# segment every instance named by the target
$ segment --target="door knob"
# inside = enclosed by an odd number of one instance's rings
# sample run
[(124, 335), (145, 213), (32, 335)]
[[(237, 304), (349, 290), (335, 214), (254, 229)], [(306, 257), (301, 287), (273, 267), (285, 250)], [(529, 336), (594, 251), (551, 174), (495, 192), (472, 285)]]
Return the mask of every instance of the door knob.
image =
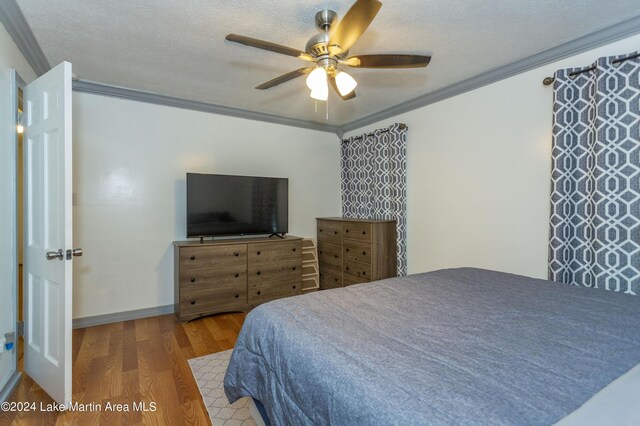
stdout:
[(76, 249), (70, 249), (66, 251), (66, 258), (67, 260), (71, 260), (73, 256), (82, 256), (83, 254), (83, 249), (79, 248), (74, 248)]
[(64, 256), (63, 251), (64, 250), (60, 249), (56, 252), (52, 251), (47, 252), (46, 255), (46, 259), (49, 260), (55, 260), (53, 259), (63, 260)]

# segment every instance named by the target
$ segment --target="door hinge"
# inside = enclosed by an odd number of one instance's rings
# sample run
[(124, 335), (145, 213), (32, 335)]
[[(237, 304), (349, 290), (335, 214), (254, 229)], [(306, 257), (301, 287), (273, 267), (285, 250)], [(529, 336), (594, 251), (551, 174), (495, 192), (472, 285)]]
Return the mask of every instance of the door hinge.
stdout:
[(17, 336), (20, 337), (24, 336), (24, 321), (19, 321), (18, 320), (16, 329), (17, 331)]

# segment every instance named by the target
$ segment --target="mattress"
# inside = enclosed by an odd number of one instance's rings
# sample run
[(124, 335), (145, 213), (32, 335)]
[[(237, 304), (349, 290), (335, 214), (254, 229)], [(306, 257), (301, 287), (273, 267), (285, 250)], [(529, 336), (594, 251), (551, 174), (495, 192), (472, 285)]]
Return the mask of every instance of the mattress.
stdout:
[(548, 425), (568, 419), (597, 394), (640, 363), (640, 305), (636, 297), (473, 268), (459, 268), (409, 276), (283, 299), (259, 306), (248, 315), (233, 352), (225, 378), (225, 391), (231, 403), (246, 395), (263, 402), (272, 424), (427, 424)]

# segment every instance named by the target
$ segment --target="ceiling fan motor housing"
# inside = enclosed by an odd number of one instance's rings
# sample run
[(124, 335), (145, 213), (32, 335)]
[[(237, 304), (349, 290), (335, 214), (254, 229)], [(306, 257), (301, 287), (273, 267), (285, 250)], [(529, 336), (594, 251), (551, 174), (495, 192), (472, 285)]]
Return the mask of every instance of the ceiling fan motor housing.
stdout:
[[(329, 33), (331, 28), (337, 21), (337, 13), (331, 10), (325, 9), (316, 13), (315, 18), (315, 23), (317, 28), (320, 32), (311, 37), (307, 43), (305, 49), (306, 52), (317, 58), (330, 55), (328, 48), (328, 45), (330, 37)], [(349, 52), (344, 52), (339, 55), (341, 58)]]
[(305, 49), (307, 53), (309, 53), (315, 57), (317, 57), (329, 54), (328, 50), (329, 32), (321, 32), (311, 37), (307, 43)]

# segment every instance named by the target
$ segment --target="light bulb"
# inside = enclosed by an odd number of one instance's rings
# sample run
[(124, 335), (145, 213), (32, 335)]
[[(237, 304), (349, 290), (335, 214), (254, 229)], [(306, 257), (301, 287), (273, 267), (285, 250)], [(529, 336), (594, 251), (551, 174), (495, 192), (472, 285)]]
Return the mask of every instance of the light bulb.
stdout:
[(339, 92), (340, 92), (341, 96), (345, 96), (353, 91), (357, 85), (355, 79), (345, 72), (339, 71), (335, 78), (337, 87)]
[(322, 86), (326, 86), (326, 82), (327, 76), (326, 70), (322, 67), (317, 67), (309, 74), (306, 80), (307, 87), (313, 91), (321, 87)]
[(20, 109), (18, 112), (18, 117), (16, 129), (18, 134), (20, 134), (24, 133), (23, 120), (22, 121), (23, 115), (23, 113)]
[(322, 101), (327, 101), (328, 99), (328, 86), (326, 82), (326, 80), (324, 84), (325, 85), (320, 85), (311, 91), (311, 95), (310, 93), (311, 98)]

